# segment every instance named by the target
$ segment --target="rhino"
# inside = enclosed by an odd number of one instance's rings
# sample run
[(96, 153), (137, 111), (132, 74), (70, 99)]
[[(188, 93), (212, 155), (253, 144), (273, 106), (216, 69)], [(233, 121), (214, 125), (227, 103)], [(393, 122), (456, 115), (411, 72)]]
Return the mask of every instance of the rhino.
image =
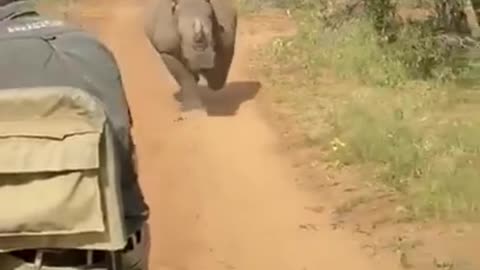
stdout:
[(237, 10), (232, 0), (153, 0), (147, 10), (147, 20), (145, 26), (145, 32), (148, 39), (161, 58), (168, 71), (179, 85), (182, 103), (182, 109), (202, 107), (197, 89), (200, 76), (204, 77), (210, 89), (216, 91), (225, 87), (235, 50), (237, 23)]

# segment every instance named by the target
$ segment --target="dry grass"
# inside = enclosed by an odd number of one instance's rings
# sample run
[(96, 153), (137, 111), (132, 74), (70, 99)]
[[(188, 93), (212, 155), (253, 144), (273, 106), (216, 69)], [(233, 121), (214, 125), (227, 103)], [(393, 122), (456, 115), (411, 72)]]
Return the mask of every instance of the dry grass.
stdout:
[(408, 209), (416, 218), (469, 219), (477, 218), (480, 208), (480, 105), (479, 92), (472, 87), (478, 78), (469, 78), (469, 83), (461, 87), (454, 81), (440, 84), (437, 80), (430, 81), (414, 80), (410, 70), (396, 58), (384, 52), (375, 41), (374, 32), (368, 22), (360, 19), (352, 21), (335, 30), (326, 30), (309, 10), (297, 10), (295, 17), (299, 26), (299, 32), (294, 38), (278, 39), (259, 56), (266, 64), (260, 69), (265, 77), (266, 89), (272, 89), (275, 105), (280, 111), (285, 112), (295, 121), (305, 137), (305, 142), (312, 146), (320, 146), (329, 152), (329, 160), (346, 165), (357, 165), (373, 166), (374, 171), (370, 171), (368, 179), (381, 181), (404, 195)]

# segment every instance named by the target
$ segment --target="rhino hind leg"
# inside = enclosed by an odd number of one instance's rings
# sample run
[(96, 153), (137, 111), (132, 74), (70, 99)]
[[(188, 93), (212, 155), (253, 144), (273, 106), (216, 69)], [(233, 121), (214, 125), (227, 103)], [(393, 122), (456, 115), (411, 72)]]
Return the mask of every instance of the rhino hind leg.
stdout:
[(199, 109), (203, 107), (200, 97), (197, 90), (199, 78), (198, 74), (193, 73), (180, 61), (172, 55), (164, 53), (162, 53), (161, 56), (164, 63), (167, 69), (176, 81), (180, 88), (180, 96), (176, 99), (182, 102), (182, 110), (184, 111), (188, 110)]
[(215, 66), (213, 69), (205, 70), (203, 74), (208, 84), (209, 88), (216, 91), (224, 88), (227, 80), (233, 58), (234, 52), (234, 48), (232, 48), (227, 50), (217, 51)]

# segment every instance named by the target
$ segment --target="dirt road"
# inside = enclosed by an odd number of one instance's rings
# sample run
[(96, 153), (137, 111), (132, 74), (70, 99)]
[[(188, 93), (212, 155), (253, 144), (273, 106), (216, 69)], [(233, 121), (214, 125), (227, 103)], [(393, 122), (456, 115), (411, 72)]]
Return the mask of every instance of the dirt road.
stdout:
[(138, 145), (141, 181), (152, 210), (152, 249), (150, 257), (151, 270), (218, 270), (222, 269), (255, 270), (318, 270), (322, 269), (351, 270), (397, 269), (371, 260), (349, 234), (332, 230), (328, 214), (317, 213), (304, 209), (312, 204), (307, 195), (297, 190), (294, 181), (296, 175), (289, 158), (279, 152), (279, 140), (258, 112), (254, 99), (260, 88), (260, 83), (248, 80), (247, 54), (250, 48), (248, 32), (242, 25), (237, 53), (230, 79), (231, 83), (227, 89), (218, 93), (204, 93), (204, 98), (211, 116), (179, 122), (174, 121), (178, 115), (178, 105), (172, 96), (177, 88), (143, 34), (142, 25), (142, 1), (105, 1), (95, 3), (96, 13), (105, 16), (101, 20), (86, 22), (86, 27), (96, 27), (100, 36), (114, 52), (120, 65), (134, 117), (135, 140)]

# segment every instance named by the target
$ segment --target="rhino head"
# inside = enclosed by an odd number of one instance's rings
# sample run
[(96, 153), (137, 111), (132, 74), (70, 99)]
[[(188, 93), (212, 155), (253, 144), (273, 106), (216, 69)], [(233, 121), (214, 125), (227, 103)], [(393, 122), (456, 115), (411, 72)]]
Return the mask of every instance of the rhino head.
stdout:
[(176, 16), (180, 41), (180, 48), (186, 65), (193, 71), (197, 72), (203, 69), (210, 69), (214, 68), (215, 60), (215, 41), (214, 36), (215, 16), (214, 11), (209, 0), (174, 0), (173, 5), (174, 13)]

